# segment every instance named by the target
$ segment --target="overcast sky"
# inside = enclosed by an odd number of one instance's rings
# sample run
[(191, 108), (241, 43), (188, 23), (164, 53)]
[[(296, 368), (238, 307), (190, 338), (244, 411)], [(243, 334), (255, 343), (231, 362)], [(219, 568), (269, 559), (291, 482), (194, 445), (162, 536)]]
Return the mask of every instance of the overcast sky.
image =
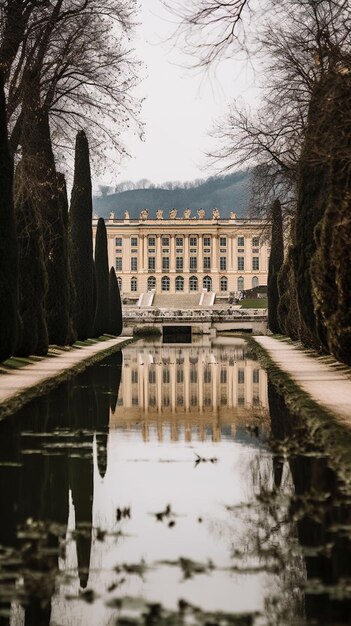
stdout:
[(134, 155), (122, 163), (119, 172), (106, 172), (102, 180), (108, 184), (115, 184), (123, 180), (137, 180), (147, 178), (156, 183), (172, 180), (184, 181), (209, 175), (209, 171), (204, 171), (205, 160), (204, 154), (209, 148), (213, 140), (208, 137), (213, 121), (223, 115), (228, 103), (239, 96), (248, 101), (252, 101), (255, 97), (254, 76), (249, 66), (237, 60), (223, 61), (213, 77), (209, 78), (203, 72), (199, 74), (184, 68), (185, 61), (180, 50), (165, 41), (174, 28), (174, 17), (168, 14), (159, 0), (141, 0), (140, 24), (135, 41), (136, 55), (145, 63), (145, 78), (137, 90), (139, 94), (146, 98), (142, 110), (142, 118), (145, 123), (145, 139), (143, 143), (133, 137), (126, 138), (127, 149)]

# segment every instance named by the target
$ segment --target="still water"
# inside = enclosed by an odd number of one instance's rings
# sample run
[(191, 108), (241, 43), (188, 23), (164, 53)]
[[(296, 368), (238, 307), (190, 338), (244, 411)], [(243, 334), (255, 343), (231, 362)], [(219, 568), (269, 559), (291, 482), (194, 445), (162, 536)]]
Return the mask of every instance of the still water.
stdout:
[(318, 448), (314, 437), (293, 419), (242, 339), (220, 338), (186, 346), (138, 342), (111, 356), (0, 424), (0, 497), (2, 502), (0, 524), (0, 625), (95, 626), (145, 624), (243, 625), (351, 624), (351, 562), (350, 555), (351, 508), (348, 478), (336, 472), (323, 450)]

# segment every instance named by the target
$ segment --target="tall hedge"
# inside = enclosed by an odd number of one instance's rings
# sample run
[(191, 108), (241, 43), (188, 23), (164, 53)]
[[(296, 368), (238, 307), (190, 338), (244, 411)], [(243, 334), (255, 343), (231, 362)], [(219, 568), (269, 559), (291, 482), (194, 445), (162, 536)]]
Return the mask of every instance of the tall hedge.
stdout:
[(118, 336), (121, 335), (123, 329), (122, 306), (121, 297), (118, 282), (114, 268), (113, 267), (110, 269), (109, 280), (109, 322), (108, 331), (110, 334)]
[(347, 73), (335, 72), (330, 74), (328, 78), (329, 89), (325, 92), (325, 98), (321, 105), (321, 110), (330, 123), (324, 137), (325, 150), (328, 154), (328, 178), (326, 208), (323, 218), (315, 231), (316, 251), (311, 263), (312, 290), (318, 331), (322, 330), (322, 338), (329, 351), (342, 361), (351, 365), (351, 217), (351, 76)]
[(17, 336), (18, 279), (18, 256), (13, 198), (13, 164), (8, 145), (7, 122), (3, 78), (0, 71), (0, 361), (4, 360), (13, 354), (15, 348)]
[(298, 169), (298, 194), (293, 251), (292, 255), (297, 286), (297, 303), (304, 323), (308, 331), (301, 338), (307, 346), (318, 348), (325, 344), (325, 339), (321, 336), (321, 332), (317, 333), (317, 326), (313, 300), (310, 267), (312, 258), (316, 251), (315, 229), (324, 215), (327, 197), (328, 165), (330, 149), (325, 140), (329, 133), (333, 120), (328, 102), (329, 83), (328, 78), (323, 78), (315, 87), (311, 99), (308, 114), (306, 132)]
[(281, 333), (281, 328), (279, 323), (278, 314), (279, 295), (278, 290), (278, 275), (284, 261), (284, 250), (283, 229), (282, 212), (280, 200), (276, 198), (271, 208), (271, 252), (269, 261), (268, 276), (268, 328), (274, 333)]
[(95, 262), (96, 284), (96, 306), (94, 322), (94, 335), (99, 336), (108, 332), (109, 322), (109, 270), (108, 263), (107, 234), (104, 218), (99, 218), (97, 226), (95, 244)]
[(73, 282), (76, 295), (73, 317), (78, 339), (83, 340), (92, 335), (94, 318), (93, 301), (93, 254), (92, 231), (92, 189), (88, 141), (84, 131), (79, 131), (76, 138), (74, 179), (71, 198), (70, 217), (71, 262)]

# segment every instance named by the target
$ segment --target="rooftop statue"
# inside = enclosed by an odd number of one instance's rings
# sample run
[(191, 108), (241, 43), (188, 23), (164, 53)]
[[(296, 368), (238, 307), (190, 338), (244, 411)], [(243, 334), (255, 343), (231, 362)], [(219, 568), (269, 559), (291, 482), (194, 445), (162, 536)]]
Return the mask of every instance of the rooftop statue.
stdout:
[(184, 210), (183, 217), (186, 219), (190, 219), (191, 215), (191, 209), (188, 208)]
[(177, 209), (173, 208), (170, 212), (169, 214), (169, 218), (171, 219), (175, 219), (177, 215)]
[(131, 219), (130, 218), (129, 213), (126, 209), (124, 216), (124, 219), (127, 220)]
[(231, 212), (230, 215), (230, 219), (236, 219), (237, 216), (235, 212)]
[(204, 218), (205, 220), (205, 210), (201, 208), (197, 210), (197, 212), (199, 219), (203, 220)]
[(212, 219), (216, 220), (220, 219), (220, 213), (218, 209), (216, 207), (214, 210), (213, 208), (212, 215)]
[(158, 209), (156, 212), (156, 219), (160, 220), (163, 219), (163, 211), (162, 209)]
[(115, 214), (112, 210), (109, 214), (109, 220), (112, 220), (113, 221), (115, 217)]
[(143, 220), (147, 220), (149, 215), (149, 211), (146, 209), (145, 209), (140, 212), (140, 219)]

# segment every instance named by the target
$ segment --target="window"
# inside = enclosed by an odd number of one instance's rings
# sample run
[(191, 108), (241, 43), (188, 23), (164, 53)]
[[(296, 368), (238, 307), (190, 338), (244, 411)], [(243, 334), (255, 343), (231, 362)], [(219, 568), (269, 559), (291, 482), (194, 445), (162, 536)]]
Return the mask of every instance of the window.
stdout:
[(222, 292), (226, 292), (228, 289), (228, 281), (226, 277), (222, 277), (220, 281), (220, 289)]
[(134, 383), (138, 383), (138, 370), (136, 369), (132, 369), (131, 376), (131, 382)]
[(136, 237), (131, 237), (131, 247), (137, 247), (138, 245), (138, 238)]
[(220, 237), (220, 247), (226, 247), (227, 243), (227, 238), (225, 237)]
[(237, 241), (238, 248), (239, 247), (243, 247), (245, 242), (245, 240), (243, 236), (238, 236)]
[(196, 247), (197, 245), (197, 238), (195, 237), (190, 237), (189, 239), (190, 247)]
[(255, 247), (253, 248), (259, 247), (259, 237), (253, 237), (252, 240), (252, 247)]
[(244, 371), (244, 369), (238, 369), (238, 384), (243, 384), (245, 380)]
[(244, 279), (243, 277), (239, 277), (237, 281), (237, 287), (238, 291), (243, 291), (244, 289)]
[(211, 291), (212, 289), (212, 281), (211, 277), (207, 276), (206, 275), (203, 279), (203, 288), (207, 290), (207, 291)]
[(184, 381), (184, 372), (182, 367), (178, 367), (180, 368), (177, 368), (176, 378), (176, 382), (179, 384), (183, 383)]
[(151, 271), (155, 271), (155, 257), (148, 257), (148, 270)]
[(191, 271), (196, 271), (197, 269), (197, 257), (191, 256), (190, 258), (190, 262), (189, 267)]
[(116, 257), (116, 270), (118, 271), (122, 271), (122, 257)]
[(138, 261), (137, 257), (131, 257), (131, 271), (133, 272), (138, 270), (138, 265), (137, 261)]
[(194, 383), (193, 384), (198, 382), (197, 370), (195, 366), (192, 365), (190, 369), (190, 383)]
[(156, 372), (154, 367), (150, 368), (148, 374), (148, 380), (149, 384), (156, 384)]
[(131, 292), (136, 292), (137, 290), (137, 278), (133, 277), (131, 279)]
[(252, 256), (252, 269), (255, 271), (259, 270), (259, 257), (254, 256), (253, 258)]
[(209, 247), (211, 244), (211, 238), (209, 237), (204, 237), (203, 240), (203, 246), (205, 247)]
[(162, 270), (165, 271), (169, 271), (169, 257), (162, 257)]
[(176, 247), (183, 247), (183, 237), (176, 237)]
[(209, 366), (208, 365), (204, 368), (203, 377), (203, 381), (206, 385), (206, 383), (211, 383), (211, 370)]
[(115, 239), (115, 243), (116, 247), (122, 247), (122, 237), (116, 237)]
[(223, 384), (227, 384), (227, 370), (223, 367), (220, 372), (220, 383)]
[(210, 270), (211, 268), (211, 257), (207, 257), (207, 256), (203, 258), (203, 268), (206, 270)]
[(189, 280), (189, 289), (191, 292), (198, 291), (198, 280), (196, 276), (191, 276)]
[(237, 260), (237, 269), (240, 270), (244, 270), (244, 258), (245, 257), (239, 256)]
[(148, 290), (151, 290), (156, 288), (156, 278), (153, 276), (152, 276), (148, 278), (147, 282), (147, 286)]
[(168, 276), (163, 276), (161, 282), (161, 290), (164, 291), (169, 291), (170, 289), (170, 280)]
[(258, 277), (254, 276), (252, 279), (252, 287), (254, 288), (258, 286), (259, 285), (259, 281)]
[(164, 384), (166, 384), (170, 383), (170, 371), (168, 366), (166, 366), (163, 368), (162, 375), (162, 379)]
[(162, 246), (165, 247), (169, 247), (169, 237), (162, 237)]
[(227, 267), (227, 258), (225, 257), (220, 257), (220, 270), (222, 271), (226, 271)]
[(254, 369), (252, 375), (253, 373), (253, 383), (259, 383), (259, 369)]
[(149, 237), (148, 240), (148, 246), (151, 247), (155, 247), (156, 243), (156, 241), (155, 237)]
[(177, 292), (182, 291), (184, 291), (184, 278), (180, 276), (177, 276), (175, 282), (175, 288)]
[(120, 292), (122, 292), (122, 279), (119, 277), (117, 277), (117, 280)]
[(176, 257), (176, 270), (179, 271), (183, 271), (183, 257)]

